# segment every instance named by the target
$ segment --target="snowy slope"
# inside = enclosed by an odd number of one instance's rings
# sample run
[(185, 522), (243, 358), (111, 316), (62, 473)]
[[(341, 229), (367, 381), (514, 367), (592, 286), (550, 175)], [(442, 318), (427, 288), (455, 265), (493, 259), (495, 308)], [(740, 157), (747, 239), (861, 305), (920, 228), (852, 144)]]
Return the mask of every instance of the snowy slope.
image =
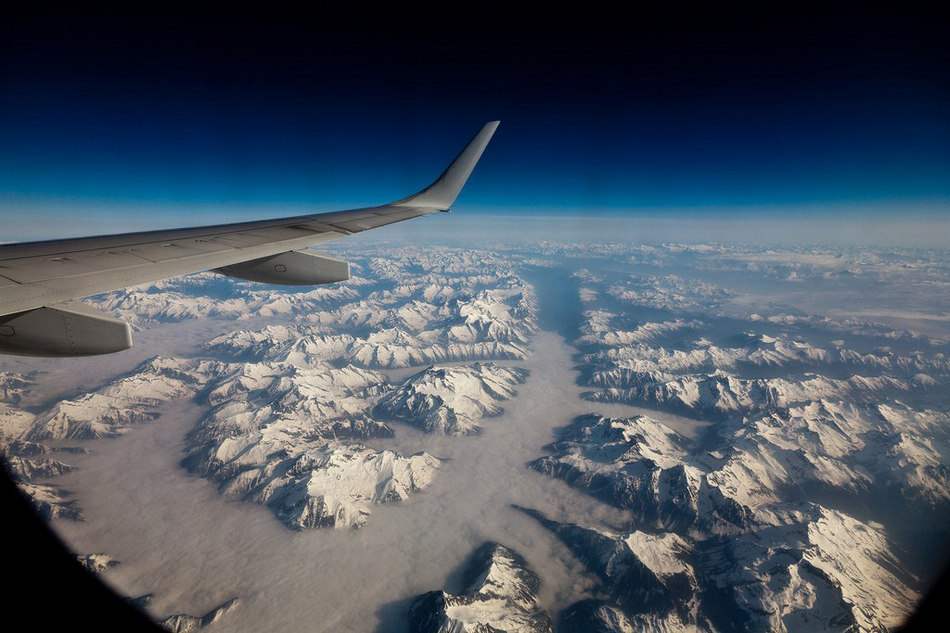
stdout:
[(476, 363), (469, 366), (445, 367), (431, 366), (410, 378), (396, 390), (387, 394), (380, 399), (377, 409), (383, 415), (409, 423), (431, 433), (446, 435), (469, 435), (478, 433), (480, 429), (478, 423), (482, 418), (496, 416), (502, 412), (501, 401), (512, 398), (516, 393), (515, 387), (527, 379), (527, 371), (522, 369), (501, 367), (492, 363)]
[(488, 542), (475, 551), (466, 571), (466, 590), (458, 596), (439, 590), (420, 595), (412, 604), (409, 611), (409, 626), (411, 633), (476, 633), (499, 632), (522, 633), (551, 633), (553, 629), (548, 615), (537, 606), (537, 594), (540, 587), (540, 579), (527, 565), (523, 558), (512, 550), (496, 543)]
[(687, 451), (688, 442), (663, 424), (645, 416), (627, 419), (587, 415), (579, 418), (561, 434), (559, 441), (547, 447), (554, 452), (529, 464), (536, 470), (565, 480), (618, 507), (629, 509), (641, 524), (685, 534), (693, 532), (710, 533), (732, 532), (746, 529), (755, 523), (751, 509), (741, 504), (714, 485), (705, 471), (693, 463)]

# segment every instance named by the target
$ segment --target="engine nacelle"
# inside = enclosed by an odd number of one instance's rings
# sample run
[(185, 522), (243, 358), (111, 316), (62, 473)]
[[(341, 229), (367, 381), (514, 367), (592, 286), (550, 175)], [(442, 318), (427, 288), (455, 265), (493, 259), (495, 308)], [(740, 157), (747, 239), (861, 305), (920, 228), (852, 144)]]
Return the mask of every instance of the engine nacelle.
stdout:
[(277, 255), (244, 262), (216, 269), (215, 272), (240, 279), (278, 285), (317, 285), (345, 281), (350, 278), (349, 266), (348, 262), (323, 255), (306, 251), (290, 251)]
[(70, 302), (53, 306), (48, 306), (8, 315), (0, 316), (0, 352), (7, 354), (58, 357), (97, 355), (121, 351), (132, 347), (131, 330), (128, 324), (81, 303)]

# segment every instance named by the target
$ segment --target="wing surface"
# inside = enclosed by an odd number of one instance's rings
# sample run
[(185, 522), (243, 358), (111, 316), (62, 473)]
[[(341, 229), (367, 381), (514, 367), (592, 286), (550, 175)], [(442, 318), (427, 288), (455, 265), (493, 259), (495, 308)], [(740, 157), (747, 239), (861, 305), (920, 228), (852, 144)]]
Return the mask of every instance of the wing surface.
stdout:
[(492, 122), (485, 125), (437, 181), (415, 196), (384, 206), (242, 223), (6, 245), (0, 245), (0, 316), (173, 276), (214, 269), (294, 250), (439, 211), (447, 210), (454, 201), (499, 123)]

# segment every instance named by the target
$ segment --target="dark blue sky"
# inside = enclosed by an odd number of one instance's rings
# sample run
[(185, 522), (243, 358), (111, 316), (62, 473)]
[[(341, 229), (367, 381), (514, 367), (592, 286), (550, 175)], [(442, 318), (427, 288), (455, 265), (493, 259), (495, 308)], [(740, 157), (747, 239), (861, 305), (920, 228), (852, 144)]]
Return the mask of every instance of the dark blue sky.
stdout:
[(485, 120), (502, 119), (501, 128), (459, 204), (482, 210), (574, 213), (591, 210), (614, 213), (740, 208), (754, 214), (785, 207), (875, 208), (889, 205), (941, 214), (950, 210), (950, 83), (945, 24), (934, 14), (841, 7), (801, 14), (641, 13), (632, 19), (624, 15), (473, 11), (468, 14), (324, 13), (318, 21), (268, 15), (13, 15), (0, 28), (0, 203), (7, 218), (40, 204), (65, 209), (74, 204), (105, 213), (140, 203), (214, 208), (202, 222), (231, 205), (286, 206), (344, 207), (387, 202), (427, 185)]

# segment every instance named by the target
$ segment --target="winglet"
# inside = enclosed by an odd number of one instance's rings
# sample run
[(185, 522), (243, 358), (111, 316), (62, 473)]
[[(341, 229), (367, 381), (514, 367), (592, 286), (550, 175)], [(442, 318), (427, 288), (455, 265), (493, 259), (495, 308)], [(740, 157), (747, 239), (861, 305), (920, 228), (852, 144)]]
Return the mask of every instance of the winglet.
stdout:
[(423, 190), (416, 194), (393, 203), (392, 205), (420, 207), (442, 210), (446, 210), (452, 205), (471, 173), (500, 122), (493, 121), (485, 124), (481, 129), (436, 181)]

